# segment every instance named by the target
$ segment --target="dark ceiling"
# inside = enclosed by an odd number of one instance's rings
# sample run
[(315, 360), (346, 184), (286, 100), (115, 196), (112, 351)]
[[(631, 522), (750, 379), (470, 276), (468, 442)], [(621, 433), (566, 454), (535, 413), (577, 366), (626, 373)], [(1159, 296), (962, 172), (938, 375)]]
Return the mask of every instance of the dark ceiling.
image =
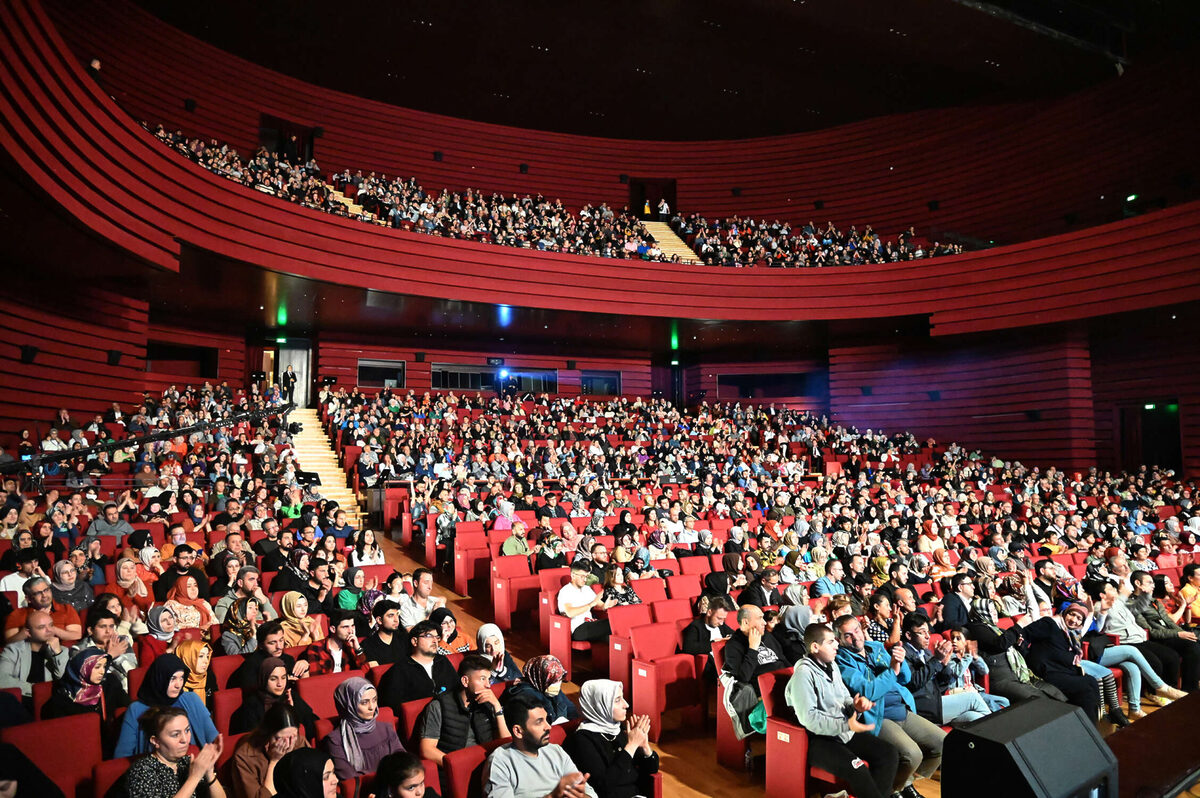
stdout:
[(137, 0), (159, 17), (223, 49), (305, 81), (406, 107), (522, 127), (625, 138), (660, 139), (740, 138), (810, 130), (908, 110), (1063, 95), (1115, 75), (1114, 58), (1136, 58), (1191, 43), (1175, 15), (1186, 0), (998, 0), (989, 4), (966, 0), (614, 0), (603, 2), (444, 0), (438, 2), (336, 3), (314, 0), (212, 0), (202, 3)]

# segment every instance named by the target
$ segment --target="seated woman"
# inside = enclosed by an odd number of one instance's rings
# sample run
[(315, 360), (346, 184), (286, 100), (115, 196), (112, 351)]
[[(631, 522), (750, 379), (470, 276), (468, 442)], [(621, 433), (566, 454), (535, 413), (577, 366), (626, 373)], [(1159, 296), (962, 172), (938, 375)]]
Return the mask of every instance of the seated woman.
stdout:
[(577, 768), (582, 772), (590, 774), (588, 782), (599, 798), (631, 798), (654, 794), (650, 777), (659, 770), (659, 758), (650, 745), (648, 737), (650, 722), (649, 716), (629, 716), (629, 703), (623, 697), (623, 687), (620, 682), (603, 679), (595, 679), (584, 683), (579, 691), (583, 721), (575, 732), (564, 742), (564, 747)]
[(555, 533), (548, 533), (541, 540), (536, 548), (537, 554), (535, 561), (535, 570), (538, 571), (568, 566), (562, 538)]
[(116, 574), (114, 582), (109, 588), (112, 593), (118, 596), (124, 606), (135, 607), (142, 613), (147, 612), (153, 602), (153, 598), (147, 586), (138, 575), (136, 562), (128, 559), (119, 559), (115, 567)]
[(376, 540), (374, 531), (365, 528), (359, 536), (350, 556), (350, 565), (358, 567), (386, 564), (384, 553)]
[(277, 764), (274, 775), (276, 789), (275, 798), (334, 798), (338, 793), (338, 785), (333, 760), (327, 753), (310, 748), (301, 748), (284, 755)]
[(505, 643), (502, 631), (497, 625), (489, 623), (481, 626), (477, 633), (478, 652), (489, 659), (493, 666), (490, 678), (490, 684), (517, 680), (521, 678), (521, 672), (512, 657), (505, 649)]
[(166, 653), (158, 657), (149, 666), (135, 701), (130, 704), (124, 716), (120, 734), (114, 752), (116, 758), (151, 752), (150, 738), (139, 726), (138, 721), (151, 707), (175, 707), (185, 713), (192, 729), (191, 736), (197, 745), (205, 745), (217, 739), (218, 734), (208, 711), (197, 694), (183, 692), (188, 670), (183, 662), (173, 654)]
[(258, 690), (245, 697), (241, 705), (231, 716), (229, 731), (234, 734), (249, 732), (259, 725), (270, 708), (281, 703), (291, 706), (307, 739), (317, 740), (315, 715), (310, 707), (289, 682), (287, 665), (282, 658), (268, 657), (262, 663), (259, 669)]
[(262, 621), (259, 611), (259, 601), (253, 597), (243, 597), (231, 604), (222, 628), (222, 633), (219, 643), (225, 655), (244, 655), (254, 652), (257, 648), (257, 630)]
[(239, 740), (233, 753), (230, 771), (231, 788), (234, 798), (271, 798), (276, 792), (274, 777), (276, 767), (283, 757), (294, 750), (309, 747), (309, 743), (302, 732), (296, 714), (290, 705), (280, 702), (267, 711), (258, 726)]
[(212, 704), (212, 697), (216, 690), (216, 680), (210, 668), (212, 657), (212, 649), (208, 644), (198, 640), (190, 639), (178, 643), (175, 653), (189, 669), (189, 674), (183, 691), (197, 694), (211, 710)]
[(51, 697), (42, 708), (41, 719), (51, 719), (89, 712), (96, 713), (100, 719), (102, 751), (109, 757), (115, 747), (118, 734), (118, 710), (129, 705), (129, 699), (118, 678), (107, 678), (110, 657), (99, 647), (88, 647), (72, 656)]
[(571, 700), (561, 692), (565, 669), (560, 660), (552, 655), (542, 655), (531, 658), (526, 662), (523, 672), (524, 680), (516, 683), (505, 691), (505, 698), (521, 696), (546, 709), (548, 714), (548, 721), (553, 725), (569, 722), (579, 716), (579, 710)]
[(280, 605), (281, 613), (280, 620), (284, 628), (284, 637), (285, 647), (308, 645), (323, 640), (325, 636), (318, 621), (308, 615), (309, 607), (307, 598), (298, 591), (290, 591), (283, 596)]
[(1128, 726), (1130, 722), (1120, 708), (1115, 682), (1109, 669), (1083, 658), (1081, 636), (1086, 623), (1090, 623), (1090, 611), (1080, 604), (1069, 604), (1060, 615), (1043, 617), (1025, 627), (1024, 634), (1029, 643), (1029, 663), (1035, 673), (1061, 690), (1069, 702), (1081, 707), (1089, 719), (1096, 719), (1099, 708), (1098, 698), (1102, 696), (1107, 707), (1107, 719), (1116, 726)]
[(379, 710), (376, 688), (362, 677), (350, 677), (334, 688), (334, 698), (339, 718), (333, 730), (322, 742), (322, 747), (333, 759), (338, 780), (344, 780), (376, 772), (380, 759), (389, 754), (404, 751), (393, 725), (376, 722)]
[(190, 716), (183, 710), (173, 707), (158, 707), (142, 715), (142, 732), (148, 741), (147, 748), (150, 755), (136, 759), (131, 765), (125, 777), (129, 798), (225, 798), (225, 791), (216, 777), (217, 762), (222, 752), (223, 744), (220, 738), (203, 744), (200, 751), (194, 758), (187, 752), (194, 739), (194, 727), (189, 731)]
[(156, 606), (151, 608), (146, 617), (146, 633), (138, 636), (136, 642), (138, 663), (150, 663), (161, 655), (174, 650), (175, 644), (174, 639), (178, 621), (174, 613), (165, 606)]
[(242, 566), (240, 561), (235, 557), (227, 557), (224, 562), (221, 575), (214, 579), (210, 587), (210, 597), (219, 598), (224, 596), (235, 589), (237, 575)]
[[(426, 784), (424, 765), (419, 758), (407, 752), (388, 754), (380, 761), (374, 781), (373, 792), (375, 796), (395, 796), (395, 798), (440, 798), (438, 793), (430, 786)], [(369, 788), (364, 784), (364, 793)]]
[(135, 565), (138, 577), (149, 587), (153, 585), (165, 571), (159, 550), (152, 545), (147, 545), (139, 550), (137, 554), (138, 559)]
[(651, 560), (676, 559), (676, 556), (667, 539), (666, 534), (662, 529), (654, 529), (648, 535), (646, 548), (648, 549)]
[(656, 578), (659, 576), (658, 571), (651, 566), (651, 555), (649, 549), (645, 548), (639, 548), (634, 554), (632, 559), (628, 563), (624, 572), (624, 576), (626, 580), (633, 580), (651, 578)]
[(618, 563), (610, 563), (605, 572), (601, 597), (604, 604), (614, 599), (618, 607), (643, 603), (641, 599), (633, 588), (626, 580), (625, 572)]
[(78, 613), (83, 613), (90, 607), (94, 600), (93, 588), (87, 581), (79, 580), (76, 565), (70, 560), (60, 560), (54, 564), (53, 573), (53, 580), (51, 584), (54, 603), (71, 605)]
[(442, 607), (435, 610), (430, 614), (429, 619), (440, 631), (441, 636), (438, 646), (438, 654), (445, 656), (455, 653), (466, 653), (472, 650), (470, 639), (465, 635), (459, 635), (456, 618), (448, 608)]
[(698, 542), (691, 552), (691, 556), (702, 556), (711, 558), (712, 555), (718, 554), (722, 554), (722, 549), (715, 541), (712, 531), (708, 529), (699, 529), (697, 533), (698, 535)]
[(343, 575), (344, 584), (337, 596), (337, 605), (339, 609), (354, 611), (358, 609), (359, 603), (366, 592), (376, 590), (378, 586), (378, 578), (367, 579), (366, 574), (361, 568), (353, 567), (346, 569)]
[(188, 574), (179, 578), (168, 592), (164, 606), (173, 612), (177, 617), (179, 630), (194, 629), (206, 631), (213, 625), (218, 624), (210, 602), (199, 597), (199, 586), (194, 576)]
[(611, 558), (614, 562), (622, 564), (631, 562), (641, 546), (638, 540), (636, 528), (631, 526), (616, 537), (616, 545), (612, 552)]
[(300, 547), (295, 547), (289, 555), (286, 564), (276, 574), (271, 584), (272, 592), (285, 592), (298, 590), (304, 587), (310, 580), (309, 570), (311, 557), (309, 551)]

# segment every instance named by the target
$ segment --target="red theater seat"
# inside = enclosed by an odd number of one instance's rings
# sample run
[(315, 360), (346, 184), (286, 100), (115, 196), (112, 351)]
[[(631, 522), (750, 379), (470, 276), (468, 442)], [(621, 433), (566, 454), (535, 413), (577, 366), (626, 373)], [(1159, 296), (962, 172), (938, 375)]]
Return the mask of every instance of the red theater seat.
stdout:
[(767, 716), (766, 797), (771, 798), (790, 798), (797, 795), (808, 795), (816, 790), (831, 791), (836, 788), (837, 780), (831, 773), (819, 768), (810, 768), (807, 761), (808, 743), (808, 732), (797, 723), (785, 699), (786, 686), (793, 672), (791, 667), (758, 676), (758, 680)]
[(36, 722), (0, 729), (0, 742), (11, 743), (21, 751), (70, 798), (85, 798), (91, 794), (90, 783), (94, 764), (101, 761), (101, 749), (99, 716), (91, 713)]
[(511, 630), (514, 616), (523, 612), (527, 613), (536, 612), (538, 607), (538, 593), (541, 585), (539, 577), (531, 572), (529, 559), (526, 555), (500, 556), (493, 559), (490, 579), (494, 617), (494, 622), (504, 631)]
[(707, 695), (702, 677), (703, 665), (698, 665), (698, 657), (688, 654), (676, 654), (677, 634), (673, 624), (652, 624), (631, 629), (631, 638), (634, 654), (632, 678), (633, 712), (648, 715), (651, 722), (650, 739), (655, 742), (659, 740), (662, 729), (662, 713), (677, 709), (685, 711), (690, 722), (703, 725), (707, 712)]

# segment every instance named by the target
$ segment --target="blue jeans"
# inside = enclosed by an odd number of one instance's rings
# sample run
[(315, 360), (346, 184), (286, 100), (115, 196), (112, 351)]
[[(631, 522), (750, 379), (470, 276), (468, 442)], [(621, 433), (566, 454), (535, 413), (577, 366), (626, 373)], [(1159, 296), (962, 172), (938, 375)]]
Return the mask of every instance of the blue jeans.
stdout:
[(1100, 665), (1106, 667), (1120, 667), (1125, 674), (1127, 699), (1130, 707), (1140, 706), (1140, 700), (1143, 675), (1154, 692), (1166, 684), (1153, 670), (1140, 650), (1130, 645), (1111, 645), (1105, 648), (1100, 660)]
[(966, 722), (976, 720), (987, 715), (992, 711), (979, 692), (971, 691), (965, 691), (949, 695), (942, 696), (942, 724), (948, 724), (958, 721)]

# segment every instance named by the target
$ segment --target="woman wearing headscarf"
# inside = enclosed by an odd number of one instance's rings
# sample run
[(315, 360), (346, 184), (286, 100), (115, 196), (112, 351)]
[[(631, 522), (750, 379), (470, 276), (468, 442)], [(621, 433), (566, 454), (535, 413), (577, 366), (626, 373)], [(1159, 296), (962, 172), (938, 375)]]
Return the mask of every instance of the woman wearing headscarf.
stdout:
[(496, 624), (488, 623), (482, 625), (477, 632), (478, 652), (490, 660), (492, 664), (490, 679), (491, 684), (508, 681), (519, 680), (522, 674), (512, 657), (506, 650), (504, 637), (502, 632)]
[(230, 605), (219, 642), (222, 650), (226, 655), (244, 655), (254, 652), (257, 648), (257, 631), (262, 619), (259, 613), (259, 602), (253, 596), (240, 598)]
[(53, 599), (56, 603), (67, 604), (73, 607), (77, 612), (82, 613), (90, 607), (94, 600), (94, 595), (92, 587), (87, 581), (77, 579), (78, 572), (76, 566), (69, 560), (61, 560), (54, 565), (53, 572), (53, 579), (51, 584)]
[(889, 581), (890, 577), (889, 572), (891, 561), (887, 554), (885, 549), (881, 546), (877, 546), (872, 552), (872, 556), (869, 562), (870, 575), (875, 588), (878, 588)]
[(327, 753), (309, 748), (302, 748), (287, 753), (278, 762), (274, 772), (275, 798), (334, 798), (338, 793), (338, 784), (333, 760)]
[(110, 591), (118, 597), (124, 607), (134, 607), (141, 613), (147, 613), (153, 603), (153, 598), (147, 586), (137, 574), (137, 567), (134, 561), (122, 558), (116, 563), (116, 574), (114, 582), (110, 587)]
[(337, 596), (337, 604), (338, 608), (352, 611), (357, 609), (359, 602), (367, 589), (375, 589), (378, 585), (378, 579), (372, 579), (370, 583), (367, 582), (365, 571), (357, 567), (349, 567), (343, 573), (343, 586)]
[(164, 606), (153, 606), (147, 614), (146, 619), (147, 632), (139, 636), (136, 641), (138, 662), (143, 663), (150, 663), (158, 657), (173, 650), (175, 646), (174, 639), (177, 628), (178, 619), (170, 609)]
[(163, 566), (159, 550), (152, 545), (146, 545), (137, 552), (137, 560), (135, 564), (138, 576), (148, 587), (158, 580), (165, 570)]
[(212, 626), (218, 623), (211, 604), (199, 596), (199, 586), (195, 577), (190, 574), (185, 574), (179, 578), (168, 592), (164, 605), (176, 615), (179, 629), (197, 629), (206, 631)]
[(733, 553), (741, 553), (745, 551), (747, 547), (744, 530), (740, 525), (735, 524), (729, 528), (729, 537), (724, 545), (723, 550), (726, 554)]
[(636, 528), (632, 531), (626, 531), (616, 537), (616, 546), (613, 550), (611, 559), (618, 563), (627, 563), (631, 561), (639, 550), (639, 546), (637, 537)]
[(691, 556), (702, 556), (711, 558), (712, 555), (717, 555), (722, 554), (722, 549), (715, 542), (712, 530), (705, 528), (697, 530), (698, 541), (695, 547), (691, 552)]
[(647, 548), (652, 560), (669, 559), (677, 559), (667, 540), (665, 532), (662, 529), (656, 528), (650, 531), (647, 537)]
[(293, 709), (283, 702), (276, 704), (266, 712), (261, 723), (251, 732), (242, 737), (236, 745), (232, 758), (230, 770), (231, 786), (234, 798), (272, 798), (277, 792), (274, 780), (275, 771), (283, 757), (292, 751), (309, 747), (309, 742), (305, 737)]
[(117, 758), (150, 752), (148, 736), (140, 729), (138, 721), (149, 708), (173, 706), (184, 710), (191, 726), (193, 743), (201, 747), (213, 741), (219, 736), (210, 714), (198, 695), (182, 690), (189, 674), (186, 666), (176, 655), (167, 653), (160, 656), (150, 663), (135, 701), (129, 705), (124, 716), (120, 733), (113, 755)]
[(957, 573), (957, 568), (950, 563), (948, 550), (944, 548), (940, 548), (934, 550), (931, 554), (933, 561), (929, 569), (928, 575), (933, 580), (939, 581), (948, 579)]
[(129, 706), (129, 697), (116, 678), (107, 678), (111, 658), (100, 648), (91, 646), (78, 652), (72, 656), (51, 697), (42, 708), (41, 719), (45, 720), (90, 712), (96, 713), (100, 719), (102, 749), (106, 757), (110, 756), (116, 743), (118, 709)]
[(650, 723), (649, 716), (630, 716), (628, 703), (623, 696), (623, 686), (619, 681), (595, 679), (584, 683), (580, 690), (580, 703), (583, 721), (575, 732), (564, 742), (564, 747), (578, 770), (590, 774), (588, 782), (599, 798), (629, 798), (653, 794), (652, 775), (659, 771), (659, 758), (650, 746), (648, 738)]
[(465, 635), (460, 635), (457, 624), (457, 620), (453, 613), (446, 607), (440, 607), (430, 614), (429, 619), (438, 629), (441, 636), (438, 645), (438, 654), (448, 656), (453, 653), (466, 653), (472, 650), (470, 639)]
[(574, 703), (561, 692), (565, 669), (560, 660), (552, 655), (541, 655), (529, 659), (524, 666), (523, 673), (524, 680), (516, 683), (505, 691), (506, 700), (510, 697), (522, 696), (547, 710), (549, 722), (553, 725), (569, 722), (579, 716), (579, 712)]
[(535, 571), (539, 571), (568, 566), (562, 540), (557, 534), (550, 532), (543, 537), (537, 547), (537, 555), (535, 561)]
[(788, 661), (794, 663), (804, 656), (805, 647), (803, 641), (805, 629), (812, 622), (813, 612), (807, 604), (783, 606), (779, 611), (778, 620), (773, 635), (782, 647)]
[(829, 559), (829, 550), (821, 546), (817, 546), (812, 549), (810, 556), (810, 569), (817, 579), (825, 576), (826, 572), (826, 565)]
[(332, 757), (338, 779), (344, 780), (376, 772), (379, 761), (386, 755), (404, 751), (392, 724), (376, 722), (379, 711), (376, 688), (363, 677), (350, 677), (334, 688), (334, 700), (338, 715), (338, 719), (332, 731), (321, 743), (321, 748)]
[(311, 555), (305, 547), (297, 546), (291, 551), (284, 566), (276, 575), (271, 585), (273, 592), (284, 592), (298, 590), (304, 587), (310, 581), (309, 566)]
[[(744, 572), (745, 566), (741, 554), (735, 553), (726, 553), (722, 558), (722, 567), (723, 571), (728, 577), (728, 583), (727, 587), (730, 592), (743, 587), (747, 584), (747, 578)], [(734, 606), (738, 606), (735, 601)]]
[(608, 535), (610, 533), (604, 525), (605, 515), (604, 511), (600, 509), (596, 509), (592, 513), (588, 524), (584, 531), (585, 536), (592, 536), (596, 537)]
[(627, 580), (632, 580), (657, 577), (659, 572), (651, 566), (651, 554), (648, 548), (638, 548), (624, 570), (624, 575)]
[(319, 623), (308, 614), (308, 600), (304, 595), (296, 591), (290, 591), (283, 596), (280, 605), (280, 621), (284, 628), (286, 646), (308, 645), (324, 639), (324, 634)]
[(260, 664), (257, 690), (245, 697), (242, 703), (230, 718), (229, 732), (235, 734), (249, 732), (258, 726), (269, 709), (279, 703), (286, 704), (292, 708), (307, 738), (311, 740), (317, 739), (315, 716), (311, 708), (291, 685), (286, 664), (281, 658), (268, 657)]
[(632, 512), (626, 508), (619, 513), (619, 521), (614, 527), (612, 531), (613, 536), (619, 541), (627, 534), (636, 536), (637, 530), (636, 526), (632, 522)]
[(217, 688), (215, 678), (211, 670), (212, 650), (208, 644), (198, 640), (191, 639), (180, 642), (175, 653), (189, 669), (189, 675), (184, 687), (184, 691), (194, 693), (201, 697), (207, 707), (212, 707), (212, 697)]

